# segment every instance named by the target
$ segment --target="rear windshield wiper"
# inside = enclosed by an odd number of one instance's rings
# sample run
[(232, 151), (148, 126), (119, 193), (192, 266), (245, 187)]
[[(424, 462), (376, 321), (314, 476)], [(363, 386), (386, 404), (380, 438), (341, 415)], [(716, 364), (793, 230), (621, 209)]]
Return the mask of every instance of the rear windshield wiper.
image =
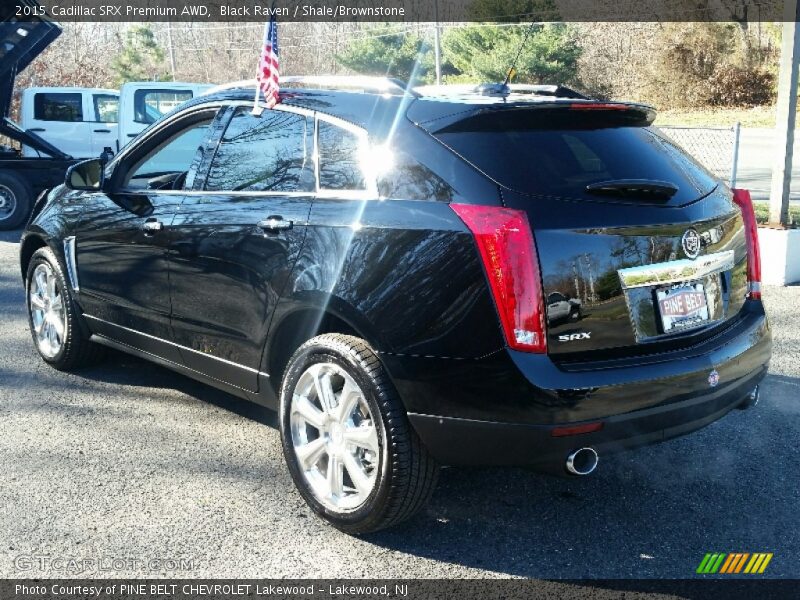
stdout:
[(677, 186), (669, 182), (656, 180), (641, 179), (620, 179), (594, 183), (587, 185), (585, 189), (588, 193), (604, 195), (629, 196), (656, 196), (665, 199), (672, 197), (678, 190)]

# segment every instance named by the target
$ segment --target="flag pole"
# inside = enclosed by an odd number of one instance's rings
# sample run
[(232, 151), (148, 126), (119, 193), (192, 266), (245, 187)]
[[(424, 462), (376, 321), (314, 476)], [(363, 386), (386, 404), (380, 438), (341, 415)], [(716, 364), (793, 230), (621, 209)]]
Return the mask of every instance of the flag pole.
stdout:
[(259, 117), (263, 112), (263, 108), (259, 105), (260, 87), (260, 83), (257, 78), (255, 84), (255, 91), (254, 104), (252, 112), (253, 115)]
[[(254, 103), (252, 113), (253, 115), (258, 117), (262, 114), (263, 110), (259, 105), (259, 98), (261, 90), (261, 82), (257, 71), (255, 82), (255, 88)], [(259, 56), (258, 72), (260, 70), (262, 66), (265, 42), (267, 38), (269, 25), (266, 23), (262, 40), (262, 44)]]

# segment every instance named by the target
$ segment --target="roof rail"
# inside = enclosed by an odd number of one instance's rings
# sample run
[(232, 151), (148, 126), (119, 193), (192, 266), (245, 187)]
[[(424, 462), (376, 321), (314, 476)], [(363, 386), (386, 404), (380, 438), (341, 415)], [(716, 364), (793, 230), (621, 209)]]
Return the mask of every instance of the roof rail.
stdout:
[(545, 95), (557, 97), (579, 99), (590, 99), (589, 97), (569, 87), (559, 84), (555, 85), (551, 84), (510, 84), (509, 87), (512, 93), (529, 93), (537, 95)]
[[(401, 80), (383, 77), (357, 76), (280, 76), (280, 83), (282, 87), (293, 88), (301, 88), (305, 87), (317, 89), (347, 89), (396, 94), (406, 94), (417, 95)], [(203, 95), (207, 95), (231, 89), (256, 88), (256, 79), (233, 82), (217, 86), (206, 91)]]
[(561, 85), (529, 84), (484, 83), (479, 84), (432, 85), (415, 87), (415, 91), (424, 96), (437, 96), (453, 94), (474, 94), (488, 96), (506, 96), (510, 94), (526, 94), (564, 98), (581, 99), (591, 99), (586, 96), (568, 87)]
[(405, 82), (395, 78), (366, 76), (315, 75), (313, 76), (290, 76), (280, 77), (281, 84), (287, 87), (307, 87), (327, 89), (355, 89), (385, 93), (413, 93)]

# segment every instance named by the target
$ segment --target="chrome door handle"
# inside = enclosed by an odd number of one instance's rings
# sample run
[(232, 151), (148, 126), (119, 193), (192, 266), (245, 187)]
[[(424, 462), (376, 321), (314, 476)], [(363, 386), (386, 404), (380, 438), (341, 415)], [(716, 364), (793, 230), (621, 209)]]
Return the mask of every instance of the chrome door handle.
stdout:
[(283, 219), (281, 216), (271, 216), (258, 222), (257, 226), (265, 232), (272, 232), (283, 231), (292, 229), (293, 225), (292, 221)]
[(153, 234), (159, 232), (163, 230), (163, 223), (157, 220), (153, 219), (148, 219), (142, 224), (141, 228), (146, 234)]

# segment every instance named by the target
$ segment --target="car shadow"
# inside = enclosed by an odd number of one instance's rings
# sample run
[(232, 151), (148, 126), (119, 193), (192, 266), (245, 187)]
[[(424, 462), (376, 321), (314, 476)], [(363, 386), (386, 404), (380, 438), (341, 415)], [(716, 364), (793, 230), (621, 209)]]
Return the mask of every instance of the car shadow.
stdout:
[[(427, 509), (410, 521), (381, 532), (361, 536), (361, 540), (381, 552), (395, 552), (508, 576), (552, 578), (563, 574), (572, 578), (608, 579), (691, 578), (704, 554), (710, 551), (769, 551), (785, 557), (769, 566), (773, 576), (791, 576), (800, 552), (800, 538), (784, 534), (796, 525), (795, 504), (795, 461), (792, 453), (775, 453), (775, 439), (791, 439), (796, 435), (797, 411), (792, 400), (800, 387), (800, 378), (771, 375), (764, 383), (763, 400), (754, 411), (733, 411), (720, 421), (687, 437), (613, 456), (601, 456), (598, 471), (588, 478), (558, 478), (516, 468), (442, 468), (439, 484)], [(135, 357), (113, 352), (103, 364), (75, 373), (80, 377), (122, 386), (168, 388), (277, 430), (277, 413)], [(641, 585), (597, 582), (598, 586), (621, 591), (658, 591)]]
[(104, 361), (94, 366), (75, 371), (75, 375), (96, 381), (117, 385), (152, 388), (166, 388), (180, 392), (192, 398), (215, 406), (240, 416), (277, 429), (278, 423), (276, 412), (260, 405), (242, 399), (223, 391), (146, 360), (108, 348), (108, 355)]

